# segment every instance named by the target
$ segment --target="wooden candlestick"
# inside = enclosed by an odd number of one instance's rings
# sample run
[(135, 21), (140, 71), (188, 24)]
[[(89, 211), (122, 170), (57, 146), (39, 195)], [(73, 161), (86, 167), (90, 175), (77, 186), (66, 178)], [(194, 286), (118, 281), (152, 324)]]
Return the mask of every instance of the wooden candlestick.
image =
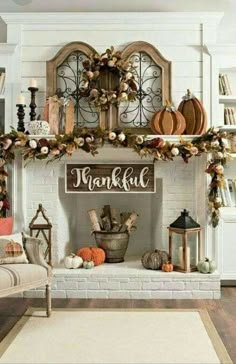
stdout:
[(24, 108), (27, 106), (23, 104), (16, 104), (16, 106), (18, 109), (17, 114), (18, 120), (17, 131), (24, 132), (25, 130), (24, 123), (24, 119), (25, 115)]
[(36, 87), (29, 87), (28, 89), (31, 93), (31, 102), (29, 106), (31, 110), (29, 114), (30, 116), (30, 121), (32, 121), (36, 119), (36, 114), (35, 110), (37, 106), (35, 102), (35, 99), (36, 93), (38, 90), (38, 88)]

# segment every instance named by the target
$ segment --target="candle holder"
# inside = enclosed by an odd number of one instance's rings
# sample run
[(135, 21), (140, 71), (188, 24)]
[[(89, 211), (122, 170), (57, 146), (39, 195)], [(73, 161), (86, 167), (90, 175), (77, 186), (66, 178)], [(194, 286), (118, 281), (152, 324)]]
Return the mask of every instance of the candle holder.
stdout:
[(24, 108), (27, 106), (23, 104), (16, 104), (16, 106), (18, 109), (17, 114), (18, 120), (17, 131), (23, 132), (25, 131), (24, 120), (25, 115)]
[(29, 87), (28, 89), (31, 93), (31, 102), (29, 106), (31, 110), (29, 114), (30, 116), (30, 121), (34, 121), (36, 118), (36, 114), (35, 110), (37, 106), (35, 102), (35, 99), (36, 93), (38, 90), (38, 88), (34, 87)]

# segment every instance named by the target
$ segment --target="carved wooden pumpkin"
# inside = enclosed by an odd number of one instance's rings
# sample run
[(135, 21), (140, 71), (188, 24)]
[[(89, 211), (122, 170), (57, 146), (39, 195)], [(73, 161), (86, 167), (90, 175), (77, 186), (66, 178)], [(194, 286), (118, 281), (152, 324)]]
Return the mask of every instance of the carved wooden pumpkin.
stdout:
[(95, 266), (97, 266), (103, 264), (105, 260), (105, 253), (103, 249), (95, 247), (89, 248), (91, 247), (86, 247), (81, 249), (80, 248), (77, 252), (77, 255), (81, 257), (83, 260), (84, 261), (93, 261)]
[(213, 273), (216, 269), (216, 264), (215, 262), (210, 260), (209, 258), (205, 258), (204, 260), (199, 262), (197, 268), (199, 272), (207, 274), (208, 273)]
[(162, 271), (167, 272), (172, 272), (173, 270), (173, 264), (169, 262), (167, 262), (163, 264), (162, 267)]
[(164, 263), (168, 262), (169, 256), (167, 252), (159, 250), (155, 249), (157, 250), (145, 252), (141, 259), (143, 267), (147, 269), (157, 270), (161, 268)]
[(204, 133), (205, 133), (207, 124), (207, 118), (205, 110), (200, 100), (196, 98), (193, 94), (192, 95), (190, 91), (188, 88), (187, 93), (183, 98), (183, 101), (179, 104), (178, 110), (184, 115), (186, 122), (186, 134), (191, 135), (200, 135)]
[(182, 115), (180, 111), (175, 110), (175, 109), (168, 101), (164, 109), (159, 111), (154, 114), (150, 124), (150, 126), (152, 130), (155, 134), (166, 135), (181, 135), (184, 131), (186, 127), (186, 124), (184, 116)]

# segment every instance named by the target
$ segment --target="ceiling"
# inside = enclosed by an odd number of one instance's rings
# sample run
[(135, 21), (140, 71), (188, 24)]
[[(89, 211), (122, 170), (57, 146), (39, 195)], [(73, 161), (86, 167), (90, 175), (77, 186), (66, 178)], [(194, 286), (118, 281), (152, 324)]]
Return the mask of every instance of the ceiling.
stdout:
[(153, 11), (228, 11), (235, 1), (233, 0), (164, 0), (118, 0), (120, 1), (111, 0), (49, 0), (0, 0), (0, 12), (76, 12), (88, 12), (111, 11), (115, 12), (120, 11), (135, 12), (148, 11), (146, 12)]
[[(218, 38), (217, 36), (218, 42), (231, 43), (236, 41), (236, 0), (128, 0), (56, 0), (0, 0), (0, 17), (2, 12), (147, 12), (190, 11), (219, 11), (225, 14), (218, 29)], [(6, 41), (6, 27), (0, 18), (0, 42)]]

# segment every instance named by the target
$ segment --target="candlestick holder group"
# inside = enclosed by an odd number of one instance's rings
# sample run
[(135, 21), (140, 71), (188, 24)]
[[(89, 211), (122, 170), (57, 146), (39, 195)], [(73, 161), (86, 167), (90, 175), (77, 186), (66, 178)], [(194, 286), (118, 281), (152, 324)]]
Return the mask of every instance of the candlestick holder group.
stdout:
[[(25, 132), (25, 127), (24, 123), (25, 113), (24, 108), (26, 107), (25, 103), (25, 99), (24, 96), (20, 95), (17, 102), (16, 107), (18, 108), (17, 112), (18, 122), (17, 127), (17, 131), (24, 132)], [(36, 120), (36, 108), (37, 106), (35, 101), (36, 97), (36, 93), (38, 90), (38, 88), (36, 87), (31, 86), (27, 89), (30, 91), (31, 95), (31, 101), (29, 106), (30, 110), (30, 114), (29, 112), (30, 117), (30, 121), (32, 121)]]
[(27, 106), (24, 104), (16, 104), (16, 106), (18, 109), (17, 114), (18, 120), (17, 131), (21, 132), (25, 132), (24, 119), (25, 115), (24, 108)]
[(28, 89), (31, 93), (31, 102), (29, 106), (31, 111), (30, 110), (29, 116), (30, 114), (30, 121), (34, 121), (36, 118), (36, 113), (35, 111), (37, 106), (35, 102), (36, 94), (36, 93), (38, 90), (38, 88), (36, 87), (29, 87)]

